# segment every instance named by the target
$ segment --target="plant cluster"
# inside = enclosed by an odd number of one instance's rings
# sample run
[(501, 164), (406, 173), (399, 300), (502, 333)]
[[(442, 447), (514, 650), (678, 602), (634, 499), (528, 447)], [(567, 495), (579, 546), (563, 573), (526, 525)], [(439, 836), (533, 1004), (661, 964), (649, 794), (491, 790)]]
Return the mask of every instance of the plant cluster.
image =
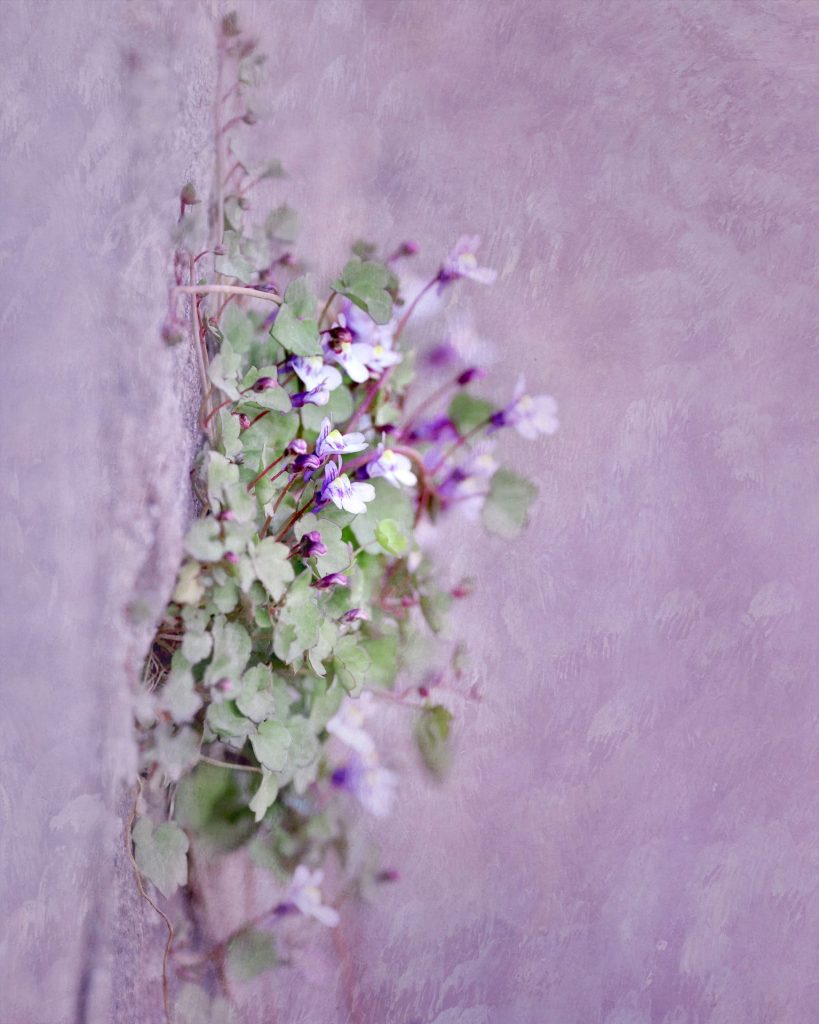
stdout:
[[(166, 898), (188, 882), (189, 843), (208, 854), (248, 845), (255, 860), (276, 873), (283, 897), (201, 960), (178, 964), (190, 979), (210, 967), (222, 978), (248, 978), (278, 962), (272, 927), (284, 917), (304, 915), (333, 928), (339, 913), (321, 889), (328, 858), (341, 867), (342, 897), (396, 876), (355, 853), (350, 831), (355, 807), (378, 818), (388, 815), (398, 792), (398, 775), (367, 727), (384, 703), (404, 705), (424, 766), (438, 777), (447, 769), (451, 711), (446, 689), (458, 688), (461, 652), (456, 645), (446, 672), (434, 672), (430, 639), (441, 631), (449, 603), (468, 594), (469, 581), (443, 586), (419, 539), (426, 524), (456, 510), (507, 538), (523, 527), (535, 487), (496, 462), (496, 436), (507, 427), (531, 439), (557, 430), (555, 402), (548, 395), (530, 397), (521, 385), (509, 402), (499, 405), (473, 393), (486, 372), (464, 360), (463, 329), (451, 329), (447, 341), (420, 351), (412, 335), (459, 282), (492, 283), (496, 273), (478, 263), (478, 238), (463, 237), (423, 280), (410, 270), (419, 246), (406, 241), (382, 258), (362, 242), (319, 300), (292, 252), (294, 214), (283, 205), (261, 220), (247, 198), (258, 182), (284, 174), (277, 160), (259, 164), (247, 156), (238, 132), (256, 121), (262, 58), (231, 16), (223, 21), (219, 37), (220, 78), (232, 67), (236, 80), (220, 87), (215, 197), (206, 205), (189, 184), (182, 190), (173, 295), (164, 337), (172, 343), (191, 336), (179, 314), (187, 301), (203, 389), (201, 425), (205, 442), (191, 475), (202, 513), (188, 531), (176, 584), (146, 663), (138, 716), (141, 733), (141, 796), (128, 834), (139, 882), (147, 879)], [(186, 992), (190, 1015), (199, 996)]]

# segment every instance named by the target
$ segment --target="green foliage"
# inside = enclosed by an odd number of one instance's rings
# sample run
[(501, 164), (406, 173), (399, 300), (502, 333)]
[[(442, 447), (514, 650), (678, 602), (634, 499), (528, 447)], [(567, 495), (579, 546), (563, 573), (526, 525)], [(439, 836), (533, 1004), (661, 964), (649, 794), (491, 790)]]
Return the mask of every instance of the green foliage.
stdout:
[(187, 853), (189, 846), (188, 838), (182, 829), (172, 822), (164, 822), (155, 828), (151, 820), (144, 816), (136, 822), (132, 831), (136, 863), (142, 875), (153, 883), (165, 898), (171, 897), (178, 887), (186, 884), (188, 877)]
[[(362, 876), (349, 810), (351, 799), (376, 814), (392, 800), (393, 778), (366, 732), (367, 707), (389, 700), (411, 707), (433, 664), (449, 663), (457, 687), (460, 670), (445, 629), (453, 592), (424, 553), (419, 525), (480, 504), (485, 527), (509, 539), (525, 525), (535, 486), (507, 469), (498, 470), (487, 452), (497, 433), (486, 429), (498, 406), (460, 390), (445, 409), (414, 393), (413, 310), (396, 273), (417, 247), (406, 242), (380, 263), (375, 245), (361, 241), (328, 292), (319, 296), (287, 247), (295, 237), (298, 219), (286, 203), (259, 214), (253, 187), (285, 175), (278, 159), (256, 160), (235, 133), (226, 132), (222, 201), (207, 202), (187, 185), (180, 195), (182, 222), (175, 231), (177, 273), (196, 259), (200, 337), (193, 340), (206, 393), (200, 413), (206, 441), (190, 474), (201, 514), (188, 530), (176, 584), (144, 669), (146, 689), (134, 707), (141, 730), (140, 765), (151, 815), (169, 819), (156, 826), (144, 815), (133, 828), (134, 854), (140, 870), (166, 897), (187, 882), (188, 841), (203, 858), (249, 845), (253, 858), (287, 884), (297, 866), (320, 866), (332, 850), (355, 888)], [(222, 20), (223, 58), (234, 74), (220, 113), (227, 125), (253, 124), (262, 108), (264, 60), (233, 14)], [(248, 925), (211, 953), (221, 978), (247, 982), (279, 962), (272, 936)], [(439, 779), (450, 766), (450, 711), (438, 703), (408, 714), (425, 768)], [(190, 986), (181, 987), (173, 1011), (178, 1024), (227, 1024), (229, 1009)], [(547, 406), (515, 398), (500, 417), (525, 433), (546, 432)], [(367, 466), (381, 442), (409, 461), (418, 480), (414, 486), (395, 462), (389, 476), (370, 480)], [(446, 411), (460, 433), (460, 443), (415, 440), (406, 423), (421, 426)], [(364, 783), (348, 775), (341, 793), (335, 772), (350, 762), (351, 749), (368, 752)], [(341, 442), (342, 455), (316, 445), (326, 418), (340, 434), (363, 433)], [(347, 299), (355, 306), (355, 346), (338, 326)], [(179, 310), (172, 308), (164, 335), (181, 339)], [(279, 295), (236, 294), (236, 282)], [(455, 285), (441, 277), (434, 262), (429, 285)], [(430, 380), (429, 395), (450, 393)], [(347, 478), (324, 477), (330, 464)], [(316, 357), (295, 366), (291, 357)]]
[(483, 522), (487, 529), (496, 534), (507, 539), (514, 539), (519, 535), (527, 523), (529, 509), (537, 494), (537, 487), (525, 478), (505, 469), (500, 469), (493, 475), (490, 490), (483, 508)]
[(433, 776), (440, 779), (445, 775), (449, 767), (450, 759), (449, 741), (452, 716), (448, 709), (441, 705), (436, 705), (422, 709), (415, 725), (415, 737), (424, 765)]
[(269, 933), (253, 929), (246, 929), (234, 937), (228, 945), (226, 957), (227, 966), (232, 976), (239, 981), (249, 981), (276, 966), (278, 959), (274, 939)]
[(377, 324), (387, 324), (392, 314), (392, 297), (387, 289), (391, 282), (392, 276), (388, 268), (379, 263), (354, 259), (347, 263), (340, 277), (333, 283), (333, 287), (338, 293), (347, 297), (360, 308), (369, 314)]

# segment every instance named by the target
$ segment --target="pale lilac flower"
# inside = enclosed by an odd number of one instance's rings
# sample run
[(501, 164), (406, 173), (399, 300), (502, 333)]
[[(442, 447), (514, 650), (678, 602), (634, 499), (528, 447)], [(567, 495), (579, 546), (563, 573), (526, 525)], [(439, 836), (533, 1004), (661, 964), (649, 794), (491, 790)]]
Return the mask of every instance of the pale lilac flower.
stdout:
[[(368, 378), (371, 372), (377, 375), (389, 367), (402, 361), (401, 353), (393, 351), (393, 335), (398, 323), (394, 318), (386, 325), (377, 325), (369, 315), (348, 301), (337, 321), (338, 326), (333, 331), (328, 354), (340, 363), (352, 379), (359, 383)], [(362, 366), (367, 372), (362, 377)]]
[(305, 405), (309, 404), (313, 404), (317, 406), (324, 406), (329, 402), (330, 392), (323, 382), (308, 391), (295, 393), (290, 396), (291, 406), (294, 408), (301, 408)]
[(347, 474), (340, 474), (337, 466), (333, 463), (327, 463), (325, 467), (324, 481), (319, 494), (318, 502), (319, 506), (331, 501), (339, 508), (352, 514), (360, 514), (366, 512), (366, 502), (373, 501), (376, 495), (374, 487), (370, 483), (351, 482)]
[(327, 553), (327, 548), (322, 539), (319, 531), (315, 530), (304, 534), (296, 548), (297, 553), (304, 558), (314, 557), (323, 555)]
[(411, 469), (412, 462), (409, 458), (379, 444), (377, 458), (368, 464), (367, 473), (372, 478), (381, 477), (397, 489), (402, 486), (414, 487), (418, 479)]
[(521, 376), (514, 393), (513, 401), (503, 409), (493, 415), (491, 422), (491, 428), (497, 429), (504, 426), (511, 426), (523, 437), (532, 440), (541, 435), (552, 435), (558, 430), (557, 403), (551, 395), (543, 395), (531, 396), (525, 393), (525, 384)]
[(295, 356), (288, 363), (297, 376), (308, 389), (322, 387), (331, 392), (341, 385), (342, 379), (340, 372), (334, 367), (326, 364), (321, 356), (303, 357)]
[(322, 422), (316, 444), (316, 452), (319, 457), (323, 458), (334, 455), (339, 455), (359, 452), (368, 447), (368, 443), (365, 439), (364, 434), (358, 432), (342, 435), (340, 431), (333, 428), (330, 418), (325, 418)]
[(312, 872), (304, 865), (299, 865), (295, 871), (288, 894), (288, 899), (303, 915), (312, 917), (328, 927), (335, 927), (339, 922), (340, 918), (338, 912), (333, 908), (323, 904), (320, 886), (323, 880), (323, 871), (319, 869)]
[(465, 461), (451, 471), (438, 488), (439, 495), (446, 504), (457, 503), (469, 518), (477, 518), (490, 489), (490, 482), (499, 465), (487, 444), (475, 448)]
[(350, 792), (367, 811), (375, 817), (382, 818), (386, 817), (391, 813), (395, 799), (398, 779), (395, 773), (380, 764), (377, 756), (375, 752), (362, 756), (357, 754), (332, 774), (333, 784)]
[(329, 733), (362, 756), (369, 756), (375, 753), (374, 741), (364, 727), (366, 720), (375, 712), (374, 701), (371, 693), (365, 691), (357, 698), (346, 697), (335, 716), (327, 724), (326, 728)]
[(443, 290), (446, 285), (458, 279), (465, 278), (484, 284), (492, 284), (498, 275), (494, 269), (479, 266), (475, 253), (480, 244), (480, 236), (462, 236), (448, 256), (438, 273), (439, 291)]

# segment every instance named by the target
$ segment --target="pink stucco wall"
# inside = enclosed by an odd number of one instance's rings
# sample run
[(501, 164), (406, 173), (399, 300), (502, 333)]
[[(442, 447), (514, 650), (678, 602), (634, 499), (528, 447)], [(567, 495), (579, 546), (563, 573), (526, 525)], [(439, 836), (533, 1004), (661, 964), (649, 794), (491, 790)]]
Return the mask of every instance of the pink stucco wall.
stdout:
[[(500, 282), (473, 296), (482, 331), (499, 348), (492, 386), (510, 390), (520, 372), (561, 401), (562, 433), (540, 447), (511, 444), (511, 458), (540, 478), (541, 496), (527, 537), (511, 545), (450, 530), (452, 573), (476, 573), (480, 592), (458, 616), (484, 700), (458, 717), (456, 769), (443, 791), (409, 773), (396, 816), (379, 832), (386, 857), (403, 876), (375, 905), (343, 913), (344, 959), (325, 937), (250, 995), (246, 1020), (295, 1024), (810, 1024), (819, 1019), (819, 800), (817, 796), (819, 496), (816, 190), (819, 10), (799, 0), (512, 0), (245, 0), (238, 7), (271, 54), (270, 119), (255, 135), (293, 174), (276, 192), (302, 211), (303, 248), (329, 276), (354, 238), (418, 238), (431, 265), (462, 231), (480, 232)], [(107, 975), (114, 992), (87, 1020), (158, 1020), (156, 951), (141, 944), (154, 927), (123, 895), (112, 910), (95, 805), (70, 803), (107, 789), (112, 767), (129, 765), (127, 679), (140, 659), (124, 610), (137, 596), (167, 593), (184, 517), (185, 457), (180, 362), (158, 346), (168, 224), (179, 182), (192, 173), (207, 188), (210, 3), (6, 4), (11, 26), (3, 82), (4, 195), (15, 198), (3, 218), (4, 326), (18, 341), (2, 418), (11, 481), (4, 513), (3, 649), (7, 675), (2, 896), (9, 1024), (63, 1024), (76, 1018), (78, 971)], [(44, 417), (33, 382), (44, 366), (66, 383)], [(229, 898), (219, 923), (247, 914), (255, 896), (246, 886)], [(31, 704), (52, 708), (45, 733), (32, 727)], [(395, 762), (412, 767), (410, 751), (396, 747)], [(113, 436), (118, 454), (93, 457)], [(101, 950), (89, 969), (88, 936)], [(48, 631), (31, 608), (48, 608)]]

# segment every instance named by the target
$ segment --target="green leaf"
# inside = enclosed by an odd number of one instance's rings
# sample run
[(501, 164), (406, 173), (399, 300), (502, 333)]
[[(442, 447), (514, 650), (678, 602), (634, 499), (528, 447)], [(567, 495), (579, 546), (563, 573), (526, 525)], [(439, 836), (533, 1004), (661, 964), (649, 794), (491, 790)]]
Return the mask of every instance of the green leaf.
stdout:
[(174, 1024), (237, 1024), (237, 1018), (228, 1001), (220, 997), (211, 1000), (206, 991), (198, 985), (190, 984), (185, 984), (180, 989), (174, 1003), (174, 1013), (173, 1018)]
[(376, 323), (383, 324), (389, 322), (392, 312), (392, 298), (386, 289), (391, 279), (390, 271), (383, 265), (377, 262), (354, 259), (347, 263), (340, 278), (333, 283), (333, 287), (338, 293), (347, 297), (356, 305), (369, 314)]
[(248, 669), (243, 676), (240, 692), (236, 699), (236, 705), (242, 713), (255, 722), (260, 722), (268, 718), (276, 718), (283, 719), (287, 717), (290, 701), (286, 685), (280, 677), (274, 675), (269, 666), (260, 664)]
[(172, 597), (173, 601), (181, 605), (197, 605), (204, 595), (205, 589), (200, 578), (200, 565), (196, 562), (187, 562), (181, 567)]
[(319, 745), (310, 723), (307, 719), (293, 716), (288, 723), (288, 728), (291, 738), (291, 742), (288, 754), (290, 763), (297, 768), (303, 768), (310, 764), (317, 759), (319, 751)]
[(408, 544), (408, 538), (396, 521), (390, 518), (385, 518), (380, 521), (375, 529), (375, 538), (384, 550), (389, 554), (400, 556), (406, 551)]
[(178, 782), (187, 771), (199, 761), (200, 736), (198, 732), (188, 726), (184, 726), (174, 733), (167, 727), (157, 729), (154, 750), (154, 756), (166, 779), (171, 782)]
[(275, 803), (279, 789), (279, 782), (275, 774), (263, 768), (262, 780), (256, 792), (249, 803), (249, 807), (254, 813), (256, 823), (261, 822), (269, 808)]
[(185, 551), (200, 562), (213, 562), (221, 559), (224, 552), (223, 544), (220, 538), (220, 527), (218, 522), (212, 515), (193, 523), (189, 529), (185, 541)]
[(474, 429), (481, 423), (486, 421), (495, 412), (495, 407), (492, 403), (464, 392), (460, 392), (453, 399), (449, 406), (448, 415), (462, 435)]
[(220, 702), (208, 705), (206, 716), (207, 727), (224, 742), (235, 749), (242, 749), (247, 738), (255, 731), (255, 723), (240, 712), (234, 700)]
[(358, 634), (362, 643), (370, 658), (371, 664), (368, 673), (368, 685), (373, 686), (381, 686), (387, 688), (393, 686), (398, 670), (398, 636), (387, 636), (363, 639), (363, 634)]
[(226, 852), (240, 846), (254, 830), (253, 814), (248, 810), (246, 793), (240, 788), (238, 780), (248, 774), (206, 764), (201, 764), (182, 780), (177, 788), (175, 804), (175, 816), (180, 823), (193, 832), (206, 846), (215, 851)]
[(376, 498), (368, 504), (366, 512), (354, 517), (350, 525), (357, 540), (361, 546), (377, 551), (376, 528), (381, 521), (387, 519), (394, 521), (401, 532), (408, 536), (412, 532), (414, 520), (414, 511), (411, 501), (405, 492), (394, 487), (381, 478), (369, 481), (375, 488)]
[(256, 734), (250, 740), (255, 754), (261, 765), (273, 772), (281, 772), (288, 765), (288, 751), (291, 744), (291, 737), (287, 727), (280, 722), (271, 720), (261, 723)]
[(348, 693), (355, 695), (361, 692), (366, 681), (367, 673), (370, 666), (370, 658), (366, 651), (359, 642), (356, 635), (341, 636), (335, 647), (333, 653), (334, 665), (337, 679)]
[(531, 481), (506, 469), (500, 469), (492, 476), (489, 493), (485, 500), (482, 512), (483, 523), (489, 531), (507, 539), (513, 539), (519, 535), (527, 522), (529, 509), (538, 492), (536, 487)]
[(235, 231), (224, 231), (223, 244), (228, 252), (223, 256), (219, 256), (214, 259), (214, 268), (217, 273), (232, 278), (236, 278), (243, 282), (249, 282), (257, 270), (253, 264), (242, 252), (241, 240)]
[(239, 982), (249, 981), (276, 966), (278, 961), (274, 939), (269, 933), (249, 928), (242, 931), (231, 940), (227, 949), (226, 960), (229, 971)]
[(224, 678), (237, 682), (243, 673), (251, 652), (251, 640), (245, 628), (237, 622), (230, 622), (220, 615), (215, 617), (212, 629), (214, 644), (214, 654), (205, 674), (205, 682), (209, 687)]
[(190, 844), (187, 836), (174, 822), (165, 822), (155, 829), (150, 819), (143, 817), (136, 822), (132, 832), (135, 850), (135, 860), (142, 875), (151, 881), (167, 899), (181, 886), (187, 883), (188, 874), (187, 853)]
[(255, 338), (256, 328), (250, 316), (236, 304), (231, 304), (226, 307), (221, 320), (221, 328), (233, 351), (237, 353), (244, 353), (248, 352)]
[(452, 598), (449, 593), (442, 591), (435, 591), (421, 596), (420, 605), (423, 616), (432, 631), (436, 633), (442, 632), (446, 624), (448, 612), (452, 603)]
[(299, 319), (315, 317), (317, 301), (307, 276), (303, 276), (292, 281), (287, 287), (284, 298), (286, 304)]
[[(189, 669), (173, 668), (162, 689), (162, 706), (171, 716), (175, 722), (179, 723), (191, 721), (202, 706), (202, 699), (195, 691), (193, 674)], [(209, 640), (211, 635), (205, 634)]]
[(289, 591), (286, 603), (279, 613), (274, 636), (274, 652), (283, 662), (290, 663), (301, 657), (303, 653), (317, 643), (322, 614), (319, 608), (316, 593), (310, 586), (311, 573), (304, 571)]
[(452, 715), (442, 704), (422, 709), (416, 723), (415, 734), (417, 744), (426, 768), (438, 779), (444, 776), (448, 768), (450, 759), (449, 740)]
[(296, 239), (298, 232), (298, 217), (295, 211), (285, 203), (273, 211), (267, 218), (265, 225), (265, 232), (269, 238), (288, 243)]
[(251, 556), (256, 577), (260, 580), (274, 601), (279, 601), (286, 591), (288, 585), (294, 578), (294, 571), (289, 559), (289, 550), (287, 546), (276, 541), (272, 538), (264, 538), (256, 547)]
[(292, 307), (286, 304), (280, 308), (270, 332), (271, 337), (286, 350), (297, 355), (308, 356), (317, 354), (320, 349), (318, 327), (316, 321), (312, 319), (299, 319)]
[(208, 375), (212, 383), (231, 399), (235, 401), (239, 399), (238, 378), (241, 371), (241, 356), (234, 352), (229, 342), (225, 339), (219, 352), (210, 363), (208, 370)]

